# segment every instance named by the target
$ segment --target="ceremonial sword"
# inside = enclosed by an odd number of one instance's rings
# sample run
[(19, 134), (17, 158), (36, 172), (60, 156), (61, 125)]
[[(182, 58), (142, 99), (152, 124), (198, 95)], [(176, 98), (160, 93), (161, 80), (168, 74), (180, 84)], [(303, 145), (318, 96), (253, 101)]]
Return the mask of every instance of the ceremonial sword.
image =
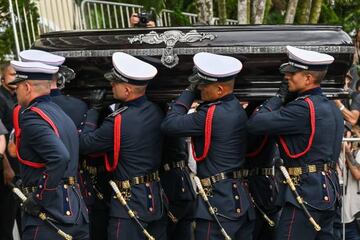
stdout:
[[(47, 224), (48, 224), (50, 228), (51, 228), (58, 233), (57, 234), (64, 238), (66, 240), (72, 240), (72, 236), (68, 234), (67, 234), (59, 228), (53, 223), (49, 220), (45, 212), (40, 212), (38, 216), (39, 218)], [(22, 202), (24, 202), (28, 199), (27, 198), (21, 191), (21, 190), (12, 183), (8, 183), (11, 188), (13, 193), (14, 193), (20, 198)]]
[(195, 183), (202, 198), (207, 205), (210, 213), (213, 217), (219, 227), (220, 227), (222, 235), (224, 236), (225, 240), (231, 240), (231, 239), (223, 227), (218, 219), (214, 209), (209, 201), (209, 200), (204, 190), (200, 180), (197, 176), (194, 176), (193, 178)]
[(306, 207), (302, 198), (297, 191), (295, 186), (287, 170), (282, 164), (282, 160), (280, 159), (279, 163), (280, 162), (279, 168), (281, 171), (286, 180), (286, 181), (294, 195), (297, 201), (301, 207), (304, 211), (310, 222), (313, 226), (316, 231), (320, 231), (321, 229), (321, 227), (319, 226), (311, 215)]
[(116, 195), (117, 199), (118, 199), (122, 206), (124, 206), (127, 211), (127, 212), (130, 217), (130, 218), (134, 219), (137, 224), (141, 229), (144, 235), (150, 240), (155, 240), (155, 238), (149, 234), (149, 233), (144, 227), (139, 220), (135, 214), (133, 210), (131, 210), (119, 189), (117, 185), (114, 181), (110, 180), (109, 183), (114, 191)]

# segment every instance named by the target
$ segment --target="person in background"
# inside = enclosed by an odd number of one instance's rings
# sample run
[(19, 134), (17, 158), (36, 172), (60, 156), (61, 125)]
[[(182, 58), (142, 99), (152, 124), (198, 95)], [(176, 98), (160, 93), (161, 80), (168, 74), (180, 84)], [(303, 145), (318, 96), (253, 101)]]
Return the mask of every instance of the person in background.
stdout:
[[(3, 214), (0, 214), (0, 239), (5, 240), (12, 239), (12, 234), (15, 218), (18, 218), (18, 225), (20, 225), (20, 213), (17, 217), (18, 205), (12, 192), (6, 185), (8, 182), (12, 181), (15, 175), (19, 173), (18, 164), (16, 158), (11, 157), (7, 150), (5, 150), (3, 162), (3, 167), (0, 173), (0, 212)], [(3, 136), (5, 137), (4, 141), (8, 142), (9, 137), (8, 133), (12, 131), (13, 127), (12, 117), (12, 110), (17, 101), (15, 91), (17, 87), (9, 84), (15, 80), (16, 72), (9, 62), (0, 67), (1, 78), (0, 95), (0, 117), (7, 132)]]
[[(360, 240), (360, 187), (359, 183), (360, 177), (360, 153), (359, 149), (353, 149), (353, 143), (349, 142), (343, 142), (343, 149), (345, 149), (345, 154), (341, 154), (339, 161), (339, 167), (340, 169), (339, 174), (343, 183), (344, 191), (343, 202), (342, 202), (344, 215), (343, 216), (342, 223), (345, 223), (345, 240)], [(351, 137), (351, 132), (346, 130), (345, 137)]]
[(358, 91), (358, 88), (360, 83), (359, 80), (356, 84), (356, 88), (355, 91), (349, 87), (351, 85), (352, 79), (352, 75), (348, 72), (346, 75), (344, 89), (346, 91), (348, 91), (351, 99), (351, 101), (341, 100), (338, 99), (334, 101), (336, 105), (340, 110), (345, 121), (349, 122), (350, 124), (354, 126), (358, 123), (360, 112), (360, 95)]
[(154, 21), (151, 13), (149, 12), (141, 12), (139, 13), (132, 13), (131, 17), (130, 18), (130, 26), (133, 27), (148, 27), (146, 28), (156, 27), (155, 21)]

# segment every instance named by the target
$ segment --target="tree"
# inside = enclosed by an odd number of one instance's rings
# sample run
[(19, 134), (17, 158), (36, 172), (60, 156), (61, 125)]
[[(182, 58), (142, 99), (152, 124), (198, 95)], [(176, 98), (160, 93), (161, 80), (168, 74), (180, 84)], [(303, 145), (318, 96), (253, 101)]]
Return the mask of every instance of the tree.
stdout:
[(265, 10), (266, 2), (266, 0), (253, 0), (252, 12), (253, 16), (252, 17), (252, 22), (250, 23), (257, 24), (262, 24), (263, 22)]
[(213, 4), (212, 0), (196, 0), (196, 6), (198, 17), (198, 22), (202, 24), (206, 24), (213, 25)]
[(218, 5), (218, 10), (219, 24), (221, 25), (225, 25), (227, 21), (227, 13), (226, 4), (226, 0), (219, 0), (217, 1)]
[(322, 7), (322, 4), (323, 0), (313, 0), (313, 1), (312, 5), (309, 19), (309, 23), (313, 24), (317, 24), (319, 19)]
[(294, 22), (296, 12), (298, 1), (299, 0), (289, 0), (286, 13), (285, 19), (285, 23), (288, 24), (293, 24)]
[(239, 24), (248, 24), (248, 1), (246, 0), (238, 0), (238, 7), (237, 18), (239, 22)]
[(310, 13), (312, 2), (312, 0), (302, 0), (300, 6), (298, 13), (297, 12), (298, 18), (297, 22), (301, 24), (308, 24), (309, 22)]

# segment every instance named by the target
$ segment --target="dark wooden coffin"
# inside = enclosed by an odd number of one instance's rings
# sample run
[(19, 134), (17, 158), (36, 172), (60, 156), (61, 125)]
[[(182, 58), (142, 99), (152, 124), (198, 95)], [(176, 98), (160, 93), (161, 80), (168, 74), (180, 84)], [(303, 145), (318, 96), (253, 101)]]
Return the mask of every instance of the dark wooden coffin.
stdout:
[(351, 39), (339, 26), (281, 25), (261, 25), (257, 26), (209, 26), (141, 29), (137, 28), (131, 29), (87, 31), (55, 32), (42, 35), (40, 39), (34, 43), (33, 48), (49, 51), (67, 57), (65, 64), (75, 70), (77, 77), (65, 86), (66, 92), (86, 99), (91, 89), (98, 88), (109, 88), (109, 99), (111, 98), (110, 85), (104, 78), (103, 74), (112, 68), (111, 56), (114, 52), (123, 51), (146, 61), (157, 67), (159, 72), (148, 88), (148, 94), (151, 99), (160, 102), (171, 100), (177, 96), (188, 84), (187, 78), (192, 72), (193, 65), (192, 58), (194, 54), (203, 51), (234, 56), (242, 61), (244, 66), (236, 81), (236, 88), (235, 92), (239, 99), (249, 100), (264, 99), (274, 95), (282, 78), (277, 68), (283, 63), (288, 61), (284, 46), (289, 45), (326, 53), (335, 57), (335, 61), (331, 66), (322, 85), (327, 95), (332, 98), (344, 97), (344, 93), (342, 89), (345, 75), (351, 65), (354, 49)]

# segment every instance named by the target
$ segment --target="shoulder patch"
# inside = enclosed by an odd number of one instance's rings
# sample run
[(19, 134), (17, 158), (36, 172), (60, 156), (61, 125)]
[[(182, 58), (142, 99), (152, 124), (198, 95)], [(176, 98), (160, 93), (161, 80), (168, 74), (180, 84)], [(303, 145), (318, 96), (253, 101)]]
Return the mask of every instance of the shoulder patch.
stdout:
[(218, 105), (222, 103), (222, 101), (215, 101), (217, 102), (208, 103), (207, 106)]
[(298, 97), (293, 101), (299, 100), (303, 100), (311, 96), (309, 95), (306, 95)]
[(127, 110), (128, 108), (128, 106), (124, 106), (120, 108), (115, 111), (107, 116), (108, 117), (114, 117), (119, 114)]

